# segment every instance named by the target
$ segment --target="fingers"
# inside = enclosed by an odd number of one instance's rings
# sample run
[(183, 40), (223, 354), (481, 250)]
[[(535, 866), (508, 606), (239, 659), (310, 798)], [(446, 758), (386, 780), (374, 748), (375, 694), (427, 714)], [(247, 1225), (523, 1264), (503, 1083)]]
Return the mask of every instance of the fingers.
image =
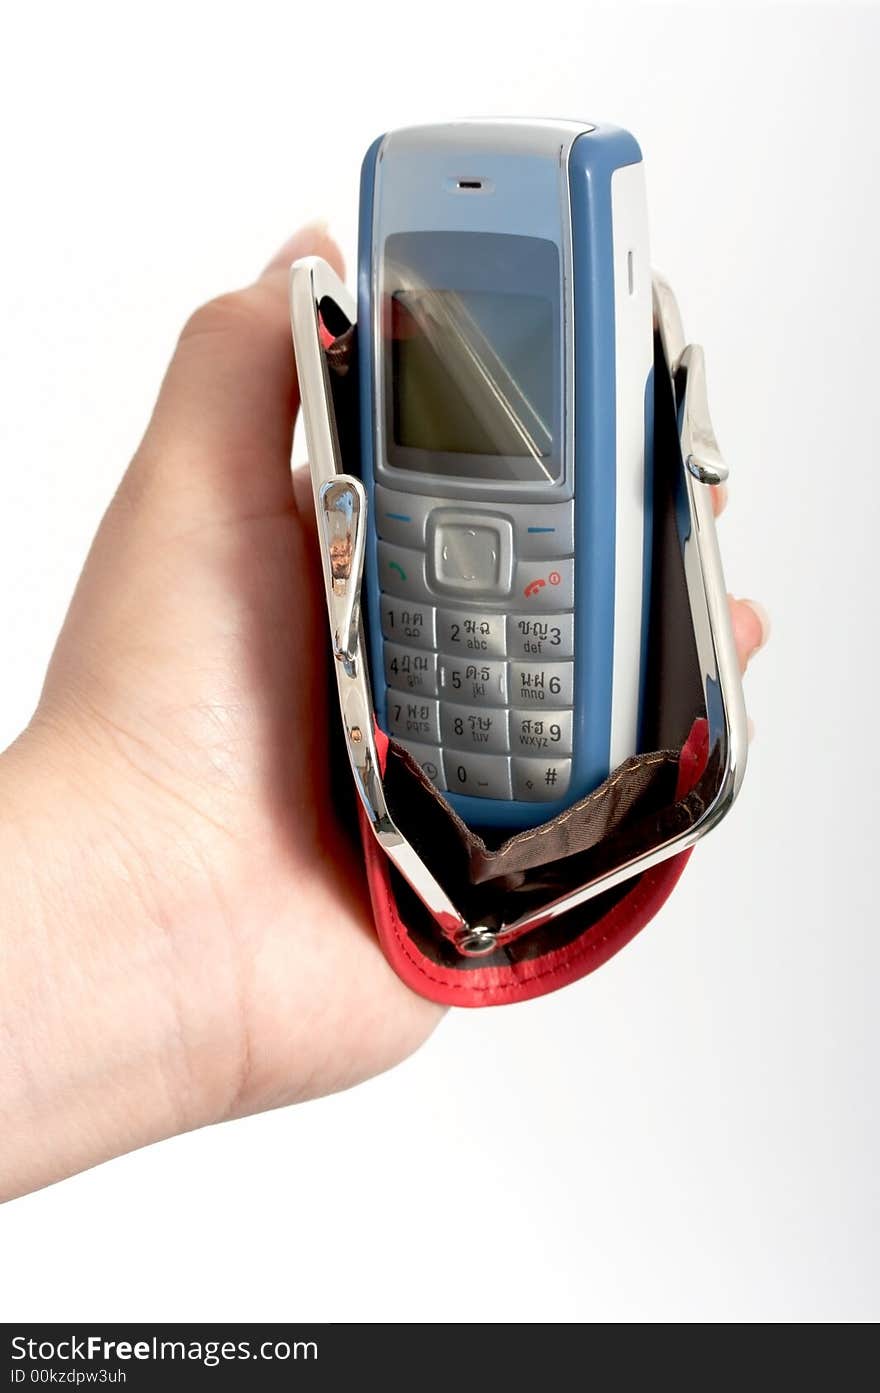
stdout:
[(310, 255), (317, 255), (330, 262), (340, 276), (344, 276), (344, 264), (340, 250), (329, 233), (326, 222), (317, 220), (296, 231), (278, 250), (269, 261), (261, 274), (264, 276), (280, 269), (286, 274), (291, 264), (301, 256)]
[(727, 506), (728, 498), (728, 488), (725, 482), (718, 485), (712, 486), (711, 491), (712, 504), (715, 517), (719, 517)]
[(293, 491), (297, 509), (306, 524), (307, 532), (314, 535), (317, 541), (317, 531), (311, 479), (309, 466), (305, 465), (297, 468), (293, 471), (292, 478)]
[[(746, 599), (737, 599), (729, 594), (728, 598), (734, 634), (741, 671), (744, 673), (751, 658), (764, 647), (770, 635), (771, 626), (768, 613), (757, 601)], [(711, 487), (711, 491), (714, 514), (717, 518), (726, 508), (728, 500), (728, 489), (726, 483)]]
[(185, 326), (160, 391), (155, 410), (132, 469), (134, 488), (148, 488), (158, 482), (162, 498), (178, 524), (268, 514), (293, 506), (290, 479), (290, 451), (298, 400), (288, 314), (288, 271), (291, 261), (305, 255), (321, 255), (343, 275), (342, 254), (322, 225), (303, 228), (280, 249), (253, 285), (219, 297), (197, 309)]
[(733, 630), (741, 669), (744, 673), (752, 657), (766, 644), (770, 633), (770, 621), (766, 611), (758, 602), (747, 599), (738, 599), (728, 596)]

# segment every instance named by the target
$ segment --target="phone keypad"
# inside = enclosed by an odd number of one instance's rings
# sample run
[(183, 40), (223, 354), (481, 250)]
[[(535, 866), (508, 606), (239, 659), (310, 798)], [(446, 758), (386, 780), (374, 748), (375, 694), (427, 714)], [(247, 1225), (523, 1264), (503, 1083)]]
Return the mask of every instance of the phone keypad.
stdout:
[(574, 614), (573, 503), (456, 508), (448, 501), (379, 488), (375, 492), (388, 731), (410, 751), (436, 788), (480, 798), (550, 803), (565, 795), (570, 782), (573, 751), (574, 658)]

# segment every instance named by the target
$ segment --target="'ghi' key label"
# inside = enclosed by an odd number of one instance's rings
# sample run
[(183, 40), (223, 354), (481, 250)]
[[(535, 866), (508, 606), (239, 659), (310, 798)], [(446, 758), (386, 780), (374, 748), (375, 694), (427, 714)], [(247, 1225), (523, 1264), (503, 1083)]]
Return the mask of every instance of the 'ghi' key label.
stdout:
[(437, 687), (437, 655), (415, 649), (411, 650), (397, 644), (385, 643), (385, 674), (389, 686), (423, 695), (435, 696)]

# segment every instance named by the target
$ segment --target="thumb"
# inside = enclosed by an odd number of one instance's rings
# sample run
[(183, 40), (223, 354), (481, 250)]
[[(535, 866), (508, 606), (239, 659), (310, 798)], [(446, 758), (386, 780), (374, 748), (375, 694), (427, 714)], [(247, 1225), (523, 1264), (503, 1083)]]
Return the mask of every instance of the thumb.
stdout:
[(288, 273), (291, 262), (304, 255), (323, 255), (340, 275), (344, 274), (341, 252), (322, 224), (303, 227), (279, 251), (252, 285), (212, 300), (195, 311), (183, 329), (160, 391), (154, 413), (122, 489), (133, 490), (140, 502), (147, 491), (177, 527), (272, 513), (292, 506), (290, 460), (294, 422), (299, 402), (288, 314)]

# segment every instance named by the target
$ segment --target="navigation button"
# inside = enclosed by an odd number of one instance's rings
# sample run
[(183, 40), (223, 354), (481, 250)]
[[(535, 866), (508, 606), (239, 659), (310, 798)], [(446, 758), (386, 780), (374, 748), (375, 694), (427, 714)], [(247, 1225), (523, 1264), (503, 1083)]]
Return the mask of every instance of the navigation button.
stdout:
[(454, 594), (505, 595), (510, 591), (512, 573), (513, 533), (510, 521), (487, 513), (462, 513), (436, 508), (428, 519), (428, 553), (431, 585), (438, 590)]

